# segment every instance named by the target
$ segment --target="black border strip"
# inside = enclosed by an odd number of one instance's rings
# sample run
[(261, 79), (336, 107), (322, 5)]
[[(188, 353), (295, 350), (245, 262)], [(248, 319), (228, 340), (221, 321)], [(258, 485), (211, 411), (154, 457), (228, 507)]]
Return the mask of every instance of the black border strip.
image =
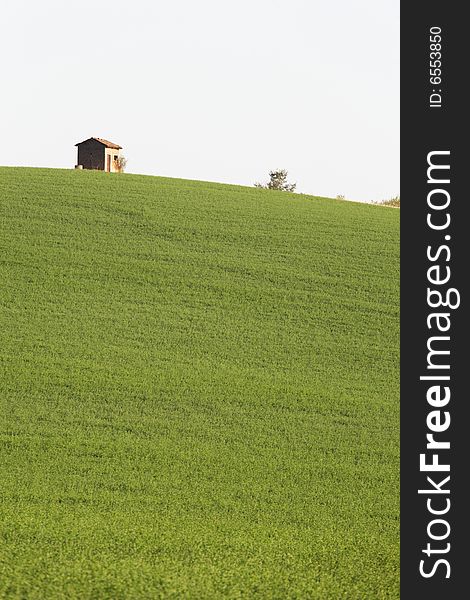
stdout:
[[(469, 255), (466, 213), (470, 200), (463, 184), (468, 170), (466, 160), (470, 153), (464, 149), (465, 129), (468, 119), (464, 109), (469, 35), (464, 15), (465, 3), (428, 1), (424, 3), (401, 3), (401, 367), (401, 599), (462, 598), (466, 596), (466, 580), (469, 575), (466, 508), (470, 503), (466, 488), (470, 460), (469, 399), (465, 384), (466, 363), (468, 355), (466, 313), (469, 271), (466, 260)], [(460, 306), (454, 309), (443, 306), (431, 308), (428, 301), (428, 287), (444, 294), (453, 287), (460, 294)], [(431, 83), (430, 60), (439, 58), (430, 55), (433, 32), (441, 29), (441, 81), (435, 79)], [(425, 462), (429, 464), (433, 459), (450, 466), (450, 471), (420, 471), (420, 454), (426, 454)], [(450, 442), (450, 448), (428, 449), (426, 435), (432, 433), (434, 440)], [(432, 336), (448, 336), (449, 340), (435, 339), (430, 342), (433, 349), (449, 350), (450, 354), (428, 355), (428, 342)], [(430, 317), (430, 328), (427, 319), (431, 313), (446, 313), (439, 322), (443, 329), (450, 323), (448, 332), (438, 331), (437, 318)], [(450, 170), (434, 169), (427, 175), (428, 157), (432, 162), (450, 166)], [(450, 376), (449, 380), (420, 380), (420, 376)], [(449, 227), (434, 230), (427, 222), (429, 213), (432, 225), (443, 225), (450, 218)], [(430, 283), (429, 278), (443, 280), (450, 272), (450, 280), (445, 283)], [(449, 386), (451, 400), (438, 403)], [(443, 154), (428, 155), (434, 151), (448, 151), (449, 155)], [(451, 303), (457, 302), (457, 292), (450, 295)], [(429, 401), (428, 388), (438, 386), (434, 391)], [(433, 294), (431, 302), (438, 303), (439, 295)], [(436, 492), (418, 494), (419, 488)], [(445, 206), (441, 209), (430, 207), (428, 203)], [(428, 532), (443, 539), (433, 541)], [(441, 515), (431, 514), (430, 510), (443, 511)], [(432, 576), (424, 577), (420, 572), (420, 563), (423, 572)], [(428, 360), (439, 367), (431, 369)], [(443, 428), (442, 432), (432, 432), (439, 427)], [(450, 425), (444, 428), (449, 417)]]

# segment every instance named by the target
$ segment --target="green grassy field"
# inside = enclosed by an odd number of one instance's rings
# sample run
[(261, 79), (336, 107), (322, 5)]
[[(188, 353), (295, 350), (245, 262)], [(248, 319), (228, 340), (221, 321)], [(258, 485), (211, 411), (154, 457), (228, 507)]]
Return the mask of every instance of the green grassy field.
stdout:
[(0, 368), (2, 484), (1, 491), (0, 597), (42, 600), (68, 599), (245, 598), (373, 600), (399, 597), (399, 306), (399, 211), (374, 206), (219, 184), (141, 176), (26, 168), (0, 168)]

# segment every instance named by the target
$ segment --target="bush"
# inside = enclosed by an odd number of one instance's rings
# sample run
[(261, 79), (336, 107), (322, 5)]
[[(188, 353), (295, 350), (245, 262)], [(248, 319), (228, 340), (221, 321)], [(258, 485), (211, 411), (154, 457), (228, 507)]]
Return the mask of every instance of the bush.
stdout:
[(127, 159), (123, 156), (119, 156), (114, 162), (116, 170), (121, 173), (125, 170), (127, 163)]
[(377, 201), (373, 203), (376, 204), (384, 206), (395, 207), (400, 207), (400, 196), (398, 195), (388, 200)]
[(262, 184), (257, 182), (253, 185), (259, 188), (266, 189), (282, 191), (290, 192), (294, 192), (296, 188), (296, 183), (291, 184), (287, 182), (287, 178), (288, 174), (287, 170), (281, 169), (269, 171), (270, 180), (266, 184)]

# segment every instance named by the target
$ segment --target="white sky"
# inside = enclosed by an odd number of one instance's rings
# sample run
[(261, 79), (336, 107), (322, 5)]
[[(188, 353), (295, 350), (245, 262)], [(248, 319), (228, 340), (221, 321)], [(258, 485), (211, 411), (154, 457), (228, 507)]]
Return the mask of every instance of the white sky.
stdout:
[(0, 165), (73, 167), (76, 161), (75, 143), (94, 135), (122, 144), (130, 172), (251, 185), (257, 180), (265, 181), (270, 168), (286, 168), (301, 192), (361, 200), (385, 199), (399, 193), (399, 0), (111, 0), (1, 0), (0, 49), (2, 59), (0, 105)]

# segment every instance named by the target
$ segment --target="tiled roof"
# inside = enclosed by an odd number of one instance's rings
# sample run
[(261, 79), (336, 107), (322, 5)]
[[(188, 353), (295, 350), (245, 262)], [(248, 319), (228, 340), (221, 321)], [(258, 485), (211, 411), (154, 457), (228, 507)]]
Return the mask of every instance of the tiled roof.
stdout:
[(75, 146), (78, 146), (90, 140), (94, 140), (97, 141), (105, 146), (109, 148), (116, 149), (122, 149), (122, 147), (121, 146), (102, 138), (94, 137), (92, 137), (79, 143), (75, 144)]

